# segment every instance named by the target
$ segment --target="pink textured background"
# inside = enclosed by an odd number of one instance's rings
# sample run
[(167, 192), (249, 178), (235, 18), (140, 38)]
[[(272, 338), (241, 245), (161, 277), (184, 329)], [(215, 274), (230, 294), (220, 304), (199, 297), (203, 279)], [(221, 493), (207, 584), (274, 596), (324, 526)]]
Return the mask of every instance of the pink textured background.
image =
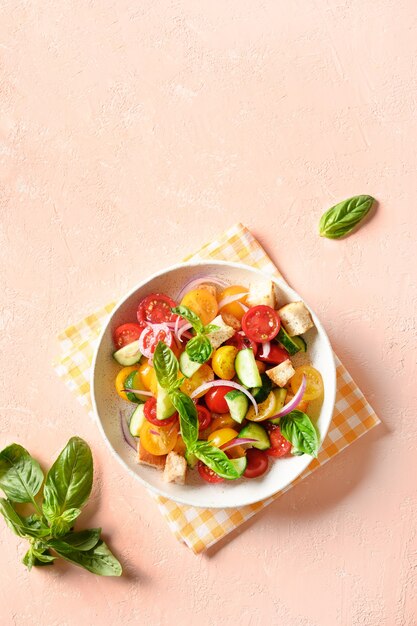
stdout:
[[(97, 488), (83, 521), (102, 525), (125, 566), (126, 576), (120, 580), (100, 579), (64, 564), (27, 573), (19, 561), (25, 546), (0, 525), (0, 620), (3, 625), (158, 624), (256, 625), (301, 626), (412, 626), (417, 612), (416, 465), (416, 160), (417, 17), (414, 0), (324, 0), (287, 2), (283, 0), (211, 2), (147, 0), (36, 2), (1, 2), (0, 15), (0, 135), (1, 181), (0, 274), (2, 278), (0, 445), (19, 440), (46, 464), (75, 432), (87, 439), (94, 448)], [(52, 371), (51, 362), (57, 350), (55, 335), (64, 327), (121, 293), (151, 272), (176, 261), (236, 221), (243, 221), (253, 230), (292, 283), (322, 316), (335, 348), (385, 423), (278, 501), (230, 541), (207, 556), (196, 557), (174, 539), (146, 493), (110, 458), (97, 430)], [(320, 239), (315, 232), (320, 214), (334, 202), (356, 193), (371, 193), (381, 202), (375, 215), (355, 236), (339, 243)]]

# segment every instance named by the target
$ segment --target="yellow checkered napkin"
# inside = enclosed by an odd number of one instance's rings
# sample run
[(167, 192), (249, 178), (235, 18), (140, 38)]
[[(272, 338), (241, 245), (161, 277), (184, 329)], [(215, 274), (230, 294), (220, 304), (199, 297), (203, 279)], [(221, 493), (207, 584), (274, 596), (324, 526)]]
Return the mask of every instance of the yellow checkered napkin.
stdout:
[[(177, 504), (173, 501), (150, 493), (157, 502), (159, 508), (177, 538), (185, 543), (196, 553), (202, 552), (264, 508), (349, 445), (379, 423), (380, 421), (347, 371), (336, 357), (337, 375), (337, 393), (335, 409), (331, 426), (318, 456), (296, 480), (283, 490), (266, 500), (255, 504), (233, 509), (205, 509)], [(55, 364), (56, 372), (76, 395), (78, 399), (92, 414), (89, 390), (89, 373), (95, 342), (108, 315), (114, 307), (113, 302), (83, 320), (79, 323), (66, 329), (59, 337), (59, 341), (62, 353)], [(228, 230), (217, 240), (204, 246), (200, 251), (185, 260), (193, 260), (210, 258), (241, 262), (258, 268), (275, 276), (281, 275), (260, 245), (248, 230), (242, 224), (237, 224)]]

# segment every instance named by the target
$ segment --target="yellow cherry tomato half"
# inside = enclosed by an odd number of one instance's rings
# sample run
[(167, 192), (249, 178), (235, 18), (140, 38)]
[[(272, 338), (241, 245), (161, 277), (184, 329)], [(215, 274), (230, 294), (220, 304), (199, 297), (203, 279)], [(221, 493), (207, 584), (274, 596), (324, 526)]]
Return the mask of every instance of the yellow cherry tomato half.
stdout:
[(173, 450), (176, 444), (178, 435), (178, 427), (177, 423), (164, 427), (158, 427), (145, 420), (140, 431), (140, 440), (144, 448), (151, 454), (159, 456), (167, 454)]
[(302, 400), (308, 402), (318, 398), (323, 395), (324, 389), (323, 381), (320, 372), (310, 365), (301, 365), (295, 369), (295, 373), (290, 381), (291, 386), (294, 396), (301, 384), (303, 375), (306, 376), (307, 383), (305, 392), (303, 396)]
[(146, 361), (139, 366), (139, 372), (141, 381), (145, 389), (151, 391), (156, 397), (157, 393), (157, 380), (155, 371), (153, 367)]
[(222, 428), (215, 431), (210, 434), (208, 438), (208, 441), (212, 442), (213, 445), (219, 448), (224, 444), (238, 436), (238, 432), (231, 428)]
[(209, 324), (216, 316), (218, 312), (218, 305), (216, 297), (206, 289), (196, 289), (186, 293), (181, 302), (181, 305), (185, 306), (192, 310), (201, 320), (204, 325)]
[(227, 380), (232, 380), (236, 373), (234, 364), (238, 350), (235, 346), (222, 346), (215, 351), (212, 357), (212, 368), (214, 372), (219, 378)]
[(250, 421), (257, 422), (263, 421), (271, 417), (275, 414), (276, 402), (275, 393), (271, 391), (265, 401), (259, 404), (258, 405), (258, 414), (256, 415), (254, 407), (251, 405), (248, 410), (246, 414), (245, 419)]
[(234, 428), (232, 427), (236, 426), (236, 421), (232, 419), (229, 413), (224, 413), (226, 414), (221, 414), (214, 418), (212, 422), (207, 430), (211, 433), (217, 430), (227, 427)]
[(228, 287), (222, 291), (219, 298), (219, 302), (225, 298), (242, 293), (246, 294), (237, 300), (222, 307), (221, 310), (222, 313), (226, 313), (235, 316), (240, 322), (245, 312), (244, 308), (243, 308), (240, 303), (245, 304), (248, 291), (248, 288), (238, 285)]
[[(210, 382), (214, 380), (214, 373), (211, 367), (207, 364), (203, 364), (192, 376), (184, 381), (180, 389), (185, 393), (190, 396), (198, 387), (205, 383)], [(203, 396), (207, 392), (204, 392), (195, 397), (199, 398)]]
[[(128, 400), (126, 393), (122, 391), (125, 387), (125, 381), (128, 375), (135, 371), (138, 371), (138, 366), (129, 366), (121, 369), (118, 373), (115, 380), (115, 387), (118, 394), (123, 400)], [(134, 377), (137, 379), (138, 377)], [(141, 389), (144, 387), (140, 387)]]
[(173, 449), (173, 451), (183, 456), (185, 455), (186, 450), (186, 446), (183, 440), (181, 435), (179, 434), (177, 438), (177, 440)]

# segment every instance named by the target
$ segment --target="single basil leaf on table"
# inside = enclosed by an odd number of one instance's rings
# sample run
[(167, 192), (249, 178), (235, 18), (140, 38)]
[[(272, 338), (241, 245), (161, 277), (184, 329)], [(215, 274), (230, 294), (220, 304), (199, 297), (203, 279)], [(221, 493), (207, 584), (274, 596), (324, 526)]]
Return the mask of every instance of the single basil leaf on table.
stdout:
[(282, 434), (292, 445), (296, 454), (303, 453), (316, 457), (319, 449), (319, 441), (317, 432), (308, 415), (299, 410), (295, 410), (280, 419), (280, 429)]
[(198, 335), (193, 338), (187, 342), (186, 351), (191, 360), (198, 363), (202, 364), (206, 362), (210, 357), (212, 353), (213, 349), (209, 339), (203, 335)]
[(198, 439), (198, 419), (197, 410), (194, 403), (190, 397), (178, 390), (176, 390), (170, 394), (171, 401), (179, 414), (179, 419), (181, 434), (183, 440), (188, 450), (191, 449)]
[(55, 542), (54, 550), (64, 559), (89, 571), (98, 575), (107, 576), (120, 576), (122, 573), (122, 568), (120, 563), (117, 559), (111, 552), (107, 545), (101, 539), (91, 550), (83, 551), (72, 547), (68, 547), (63, 541), (59, 547)]
[(44, 495), (43, 512), (49, 523), (61, 516), (69, 509), (80, 509), (86, 502), (91, 492), (93, 479), (93, 461), (91, 451), (87, 443), (79, 437), (73, 437), (69, 441), (56, 460), (47, 475), (44, 488)]
[(221, 477), (230, 480), (236, 479), (241, 476), (224, 452), (218, 448), (205, 441), (198, 441), (195, 445), (192, 450), (196, 457), (204, 463), (217, 474)]
[(192, 326), (194, 330), (198, 333), (202, 333), (204, 330), (204, 325), (200, 319), (192, 310), (185, 306), (181, 305), (171, 309), (173, 313), (182, 317), (188, 321)]
[(324, 213), (321, 218), (319, 224), (319, 230), (320, 236), (335, 239), (345, 236), (351, 232), (364, 218), (368, 213), (374, 202), (374, 197), (367, 195), (359, 195), (343, 201), (337, 204)]
[(56, 545), (63, 549), (84, 551), (88, 551), (95, 547), (100, 539), (101, 528), (94, 528), (81, 531), (68, 533), (59, 539), (52, 539), (48, 542), (51, 548), (55, 548)]
[(0, 513), (4, 518), (6, 523), (13, 532), (20, 537), (31, 538), (40, 538), (49, 535), (49, 528), (40, 524), (34, 524), (26, 518), (21, 517), (15, 510), (11, 502), (3, 498), (0, 498)]
[(153, 360), (153, 364), (158, 382), (160, 386), (166, 389), (169, 388), (176, 383), (179, 369), (178, 361), (171, 349), (163, 342), (159, 342), (155, 350)]
[(28, 451), (18, 444), (12, 444), (0, 452), (0, 486), (10, 501), (22, 503), (34, 503), (34, 499), (41, 487), (44, 478), (43, 473), (38, 462), (32, 458)]

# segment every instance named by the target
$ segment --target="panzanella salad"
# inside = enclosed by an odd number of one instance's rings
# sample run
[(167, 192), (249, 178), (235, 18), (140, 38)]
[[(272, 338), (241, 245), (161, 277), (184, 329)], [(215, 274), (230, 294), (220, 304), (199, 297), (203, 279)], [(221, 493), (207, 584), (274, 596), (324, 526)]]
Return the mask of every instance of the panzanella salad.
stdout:
[(175, 301), (167, 295), (159, 293), (150, 294), (138, 303), (137, 322), (128, 321), (114, 330), (115, 360), (122, 366), (115, 379), (116, 391), (123, 400), (131, 404), (132, 410), (127, 421), (124, 410), (120, 412), (122, 430), (126, 441), (138, 452), (138, 462), (162, 470), (164, 480), (184, 485), (188, 471), (196, 468), (201, 478), (209, 483), (262, 476), (268, 469), (269, 461), (289, 455), (318, 455), (319, 441), (315, 427), (309, 415), (309, 407), (323, 400), (323, 384), (321, 374), (308, 362), (308, 347), (303, 335), (314, 326), (310, 313), (302, 301), (281, 305), (277, 303), (274, 284), (270, 281), (258, 282), (247, 287), (228, 284), (215, 277), (207, 276), (193, 281), (183, 288)]

